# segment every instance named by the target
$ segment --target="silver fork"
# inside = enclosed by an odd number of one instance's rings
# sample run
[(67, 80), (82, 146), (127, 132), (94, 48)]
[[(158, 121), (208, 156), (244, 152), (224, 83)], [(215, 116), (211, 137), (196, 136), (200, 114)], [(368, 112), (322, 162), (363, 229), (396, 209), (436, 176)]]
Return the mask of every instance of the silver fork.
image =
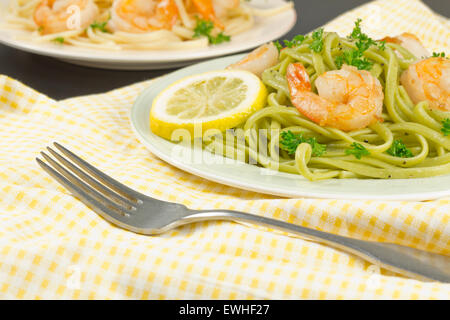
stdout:
[(40, 153), (47, 163), (38, 158), (36, 160), (42, 168), (81, 201), (109, 222), (120, 227), (133, 232), (148, 235), (157, 235), (180, 226), (201, 221), (216, 220), (240, 221), (264, 226), (277, 229), (328, 245), (361, 257), (371, 263), (392, 271), (414, 278), (444, 282), (450, 283), (450, 257), (394, 244), (365, 241), (345, 237), (300, 226), (269, 218), (236, 211), (224, 210), (192, 210), (183, 205), (159, 200), (147, 196), (125, 186), (94, 167), (55, 141), (54, 145), (59, 153), (48, 146), (47, 150), (55, 159), (43, 152)]

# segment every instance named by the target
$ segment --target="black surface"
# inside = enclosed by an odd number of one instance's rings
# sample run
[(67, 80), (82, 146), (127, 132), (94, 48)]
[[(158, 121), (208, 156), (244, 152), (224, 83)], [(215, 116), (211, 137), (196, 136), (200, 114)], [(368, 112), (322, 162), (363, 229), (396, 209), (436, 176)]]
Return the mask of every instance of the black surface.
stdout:
[[(0, 74), (4, 74), (21, 81), (39, 91), (55, 99), (62, 99), (75, 96), (104, 92), (116, 88), (162, 75), (173, 70), (143, 71), (114, 71), (81, 67), (73, 65), (53, 59), (19, 51), (0, 44)], [(296, 0), (295, 5), (300, 18), (293, 30), (283, 38), (291, 38), (295, 35), (307, 33), (346, 11), (367, 2), (360, 0)], [(424, 2), (435, 11), (450, 18), (450, 0), (424, 0)]]

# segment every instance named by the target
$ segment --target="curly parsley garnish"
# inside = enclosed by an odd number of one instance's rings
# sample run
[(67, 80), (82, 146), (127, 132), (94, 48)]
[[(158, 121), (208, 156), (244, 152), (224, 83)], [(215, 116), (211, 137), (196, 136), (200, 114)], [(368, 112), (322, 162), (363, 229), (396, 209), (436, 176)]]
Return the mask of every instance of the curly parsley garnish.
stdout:
[(211, 34), (214, 28), (214, 23), (211, 21), (198, 19), (197, 22), (196, 26), (194, 30), (194, 34), (193, 37), (196, 38), (203, 37), (207, 37), (210, 44), (216, 45), (225, 42), (229, 42), (231, 39), (231, 37), (221, 32), (215, 36)]
[(335, 61), (336, 65), (340, 70), (343, 64), (345, 64), (357, 67), (359, 71), (360, 70), (371, 70), (373, 63), (366, 58), (362, 56), (362, 53), (358, 50), (352, 50), (350, 51), (345, 51), (344, 50), (343, 55), (337, 57)]
[(275, 41), (274, 44), (276, 48), (277, 48), (279, 52), (283, 49), (283, 45), (279, 42), (281, 41)]
[(295, 47), (301, 45), (306, 38), (304, 35), (296, 35), (291, 41), (285, 40), (284, 41), (285, 48), (286, 47), (290, 48)]
[(231, 39), (231, 37), (227, 35), (226, 35), (222, 32), (221, 32), (215, 37), (211, 37), (209, 40), (210, 43), (214, 45), (219, 44), (225, 42), (229, 42)]
[(354, 66), (361, 70), (369, 70), (373, 67), (373, 62), (364, 57), (364, 52), (372, 46), (377, 46), (381, 50), (385, 50), (385, 41), (376, 41), (372, 39), (362, 32), (361, 25), (362, 19), (356, 19), (355, 26), (352, 33), (347, 37), (352, 40), (356, 40), (355, 46), (356, 44), (357, 49), (344, 51), (342, 55), (338, 56), (335, 61), (336, 65), (340, 69), (344, 63), (348, 65)]
[(448, 118), (442, 121), (443, 128), (442, 126), (441, 130), (443, 132), (444, 136), (446, 136), (450, 135), (450, 118)]
[(346, 152), (347, 155), (353, 155), (359, 160), (364, 156), (370, 155), (370, 152), (362, 145), (359, 143), (355, 142), (351, 144), (352, 149), (347, 149)]
[[(284, 47), (289, 48), (293, 48), (301, 45), (305, 40), (309, 39), (309, 35), (303, 36), (305, 35), (297, 35), (291, 40), (283, 40), (284, 46), (278, 41), (274, 42), (275, 45), (278, 49), (280, 52)], [(323, 29), (318, 29), (312, 33), (312, 37), (313, 41), (310, 45), (309, 47), (316, 52), (321, 52), (323, 48)]]
[(318, 53), (322, 52), (323, 48), (323, 36), (324, 30), (325, 29), (321, 28), (312, 33), (312, 37), (313, 41), (309, 47), (311, 49), (315, 52)]
[(303, 143), (307, 143), (311, 145), (312, 149), (312, 156), (318, 157), (322, 155), (326, 152), (326, 145), (317, 142), (316, 138), (304, 138), (302, 133), (295, 134), (289, 130), (289, 131), (281, 133), (280, 147), (291, 155), (294, 155), (296, 151), (298, 146)]
[(391, 155), (395, 157), (406, 158), (410, 158), (414, 156), (410, 150), (406, 147), (402, 140), (394, 140), (393, 144), (392, 145), (386, 152)]
[(53, 41), (60, 44), (64, 44), (65, 40), (63, 37), (57, 37), (51, 40)]

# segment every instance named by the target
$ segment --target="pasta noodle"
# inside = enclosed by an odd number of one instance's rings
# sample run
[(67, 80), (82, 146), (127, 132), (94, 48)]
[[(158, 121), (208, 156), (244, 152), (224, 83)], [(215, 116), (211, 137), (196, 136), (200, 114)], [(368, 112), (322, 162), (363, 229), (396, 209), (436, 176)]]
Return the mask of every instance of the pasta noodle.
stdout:
[[(283, 49), (280, 54), (279, 63), (263, 73), (262, 79), (270, 91), (266, 107), (254, 113), (240, 129), (244, 130), (245, 138), (230, 140), (235, 142), (232, 147), (223, 148), (222, 141), (213, 139), (205, 144), (205, 148), (215, 153), (257, 164), (264, 167), (284, 172), (302, 175), (311, 180), (317, 180), (333, 178), (369, 178), (392, 179), (419, 178), (450, 174), (450, 136), (445, 136), (441, 131), (443, 119), (450, 118), (450, 113), (430, 110), (426, 101), (414, 105), (399, 80), (400, 72), (407, 68), (415, 58), (410, 52), (394, 43), (387, 43), (384, 49), (372, 45), (363, 55), (375, 63), (370, 72), (379, 79), (384, 89), (383, 122), (378, 122), (364, 129), (346, 132), (333, 128), (320, 126), (299, 113), (291, 104), (286, 74), (288, 66), (292, 63), (299, 62), (304, 65), (310, 77), (314, 90), (314, 80), (324, 72), (338, 69), (335, 62), (338, 55), (345, 49), (355, 49), (355, 41), (345, 38), (341, 38), (335, 33), (324, 33), (322, 53), (316, 53), (310, 47), (313, 40), (309, 37), (298, 46)], [(317, 142), (326, 145), (326, 152), (319, 156), (313, 156), (311, 144), (301, 143), (297, 148), (294, 155), (289, 154), (280, 148), (280, 134), (289, 131), (293, 133), (301, 133), (308, 137), (315, 138)], [(401, 140), (412, 153), (411, 157), (398, 157), (386, 153), (395, 140)], [(371, 154), (359, 158), (345, 152), (354, 142), (361, 145)], [(226, 133), (232, 138), (236, 138), (236, 131)]]
[[(23, 30), (31, 32), (27, 38), (36, 42), (46, 42), (58, 39), (64, 39), (64, 44), (95, 49), (116, 50), (128, 49), (133, 50), (180, 50), (202, 48), (210, 46), (206, 37), (194, 38), (194, 30), (196, 26), (196, 17), (192, 14), (188, 13), (185, 3), (192, 0), (173, 0), (178, 10), (179, 18), (172, 30), (160, 30), (137, 34), (119, 31), (108, 33), (91, 26), (81, 30), (73, 30), (45, 35), (41, 35), (38, 27), (33, 19), (34, 11), (42, 0), (11, 0), (4, 24), (6, 28)], [(277, 14), (293, 7), (293, 3), (289, 2), (285, 5), (272, 9), (264, 10), (251, 8), (250, 6), (242, 4), (238, 7), (230, 10), (227, 16), (223, 18), (224, 34), (232, 36), (242, 33), (252, 28), (255, 22), (254, 17), (258, 16), (265, 17)], [(110, 17), (113, 0), (94, 0), (100, 11), (96, 23), (106, 23)]]

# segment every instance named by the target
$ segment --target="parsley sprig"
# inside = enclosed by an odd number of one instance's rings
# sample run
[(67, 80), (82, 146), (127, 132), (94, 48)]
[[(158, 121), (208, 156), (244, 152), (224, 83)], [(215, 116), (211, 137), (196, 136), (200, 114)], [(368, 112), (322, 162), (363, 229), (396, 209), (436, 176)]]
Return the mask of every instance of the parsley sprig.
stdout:
[(360, 70), (370, 70), (374, 64), (366, 58), (362, 56), (361, 51), (357, 50), (352, 50), (350, 51), (345, 51), (344, 50), (343, 55), (337, 57), (335, 61), (336, 65), (340, 70), (343, 64), (345, 64), (357, 67), (359, 71)]
[(376, 41), (372, 39), (367, 35), (362, 32), (361, 25), (362, 19), (356, 19), (355, 26), (352, 32), (348, 38), (352, 40), (356, 40), (355, 44), (358, 49), (344, 51), (342, 55), (338, 56), (335, 61), (336, 65), (340, 69), (344, 63), (348, 65), (354, 66), (361, 70), (369, 70), (373, 67), (373, 62), (364, 57), (364, 52), (372, 46), (377, 46), (381, 50), (385, 49), (385, 41)]
[(294, 133), (289, 130), (281, 133), (280, 147), (291, 155), (294, 155), (296, 151), (298, 146), (303, 143), (307, 143), (311, 145), (312, 149), (312, 156), (318, 157), (322, 155), (326, 152), (326, 145), (317, 142), (316, 138), (305, 138), (302, 133), (297, 133), (299, 134)]
[[(275, 41), (274, 44), (276, 48), (277, 48), (280, 53), (283, 48), (283, 45), (279, 42), (281, 41)], [(285, 41), (287, 41), (286, 39)]]
[(394, 140), (393, 144), (392, 145), (387, 151), (387, 153), (395, 157), (406, 158), (410, 158), (414, 156), (412, 152), (407, 148), (403, 141), (399, 139), (400, 140)]
[(346, 152), (347, 155), (353, 155), (359, 160), (364, 156), (370, 155), (370, 152), (362, 145), (359, 143), (355, 142), (351, 144), (351, 149), (347, 149)]
[[(291, 40), (283, 40), (284, 46), (278, 41), (274, 42), (275, 45), (278, 49), (280, 51), (285, 47), (289, 48), (293, 48), (301, 45), (305, 40), (310, 39), (310, 35), (297, 35)], [(323, 49), (323, 40), (324, 30), (325, 29), (321, 28), (311, 33), (312, 42), (309, 46), (309, 48), (318, 53), (320, 53)]]
[(291, 41), (287, 40), (284, 40), (284, 43), (285, 47), (291, 48), (294, 47), (301, 45), (307, 37), (306, 37), (303, 35), (296, 35)]
[(442, 121), (443, 128), (442, 126), (441, 130), (445, 137), (446, 136), (450, 135), (450, 118), (448, 118)]
[(446, 56), (445, 52), (439, 52), (441, 53), (433, 52), (432, 57), (440, 57), (445, 58)]
[(291, 40), (283, 40), (284, 46), (279, 42), (281, 41), (275, 41), (274, 44), (277, 48), (279, 52), (285, 47), (289, 48), (293, 48), (298, 46), (302, 44), (308, 37), (308, 36), (301, 35), (297, 35)]
[(221, 32), (215, 36), (211, 35), (214, 28), (214, 24), (212, 21), (197, 19), (197, 23), (195, 28), (193, 37), (196, 38), (203, 37), (207, 37), (210, 44), (216, 45), (225, 42), (229, 42), (231, 39), (231, 37)]
[(323, 36), (324, 30), (325, 29), (321, 28), (312, 33), (312, 37), (313, 41), (309, 47), (311, 49), (315, 52), (318, 53), (322, 52), (323, 48)]
[(92, 29), (96, 29), (100, 30), (100, 31), (105, 33), (109, 33), (109, 30), (106, 28), (108, 21), (104, 21), (106, 22), (95, 22), (90, 25), (90, 26)]
[(53, 41), (60, 44), (64, 44), (65, 40), (63, 37), (57, 37), (51, 40)]

